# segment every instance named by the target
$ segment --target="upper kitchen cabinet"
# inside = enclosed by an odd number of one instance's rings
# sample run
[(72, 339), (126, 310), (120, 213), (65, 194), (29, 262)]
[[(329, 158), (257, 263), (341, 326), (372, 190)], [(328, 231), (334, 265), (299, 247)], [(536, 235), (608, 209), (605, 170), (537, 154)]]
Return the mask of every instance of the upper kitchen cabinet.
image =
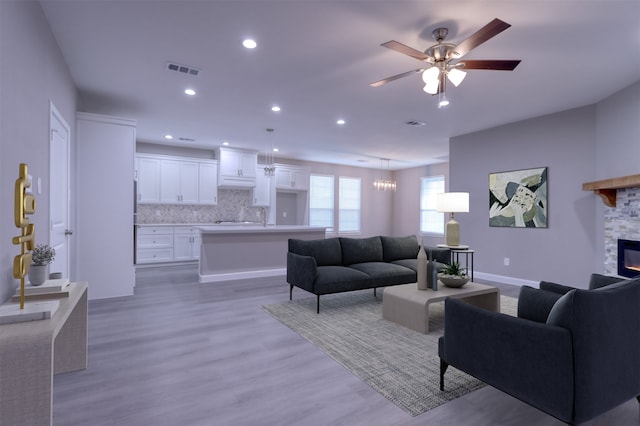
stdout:
[(160, 200), (160, 161), (155, 158), (138, 157), (136, 161), (137, 167), (137, 201), (140, 203), (158, 203)]
[(138, 154), (136, 159), (137, 171), (137, 203), (174, 204), (194, 204), (215, 205), (217, 201), (217, 163), (212, 160), (204, 160), (169, 156), (149, 154)]
[(199, 198), (200, 204), (204, 204), (213, 205), (217, 204), (217, 193), (218, 189), (217, 182), (217, 164), (212, 162), (199, 162)]
[(256, 169), (256, 185), (253, 191), (253, 206), (269, 207), (271, 199), (271, 182), (272, 178), (265, 176), (264, 169), (264, 165), (259, 165)]
[(188, 204), (196, 204), (199, 202), (198, 195), (198, 163), (194, 161), (161, 160), (160, 165), (160, 203), (177, 204), (183, 203)]
[(256, 186), (257, 152), (225, 148), (220, 147), (217, 151), (218, 165), (218, 187), (229, 187), (252, 188)]
[(310, 171), (308, 168), (296, 166), (277, 164), (276, 167), (276, 190), (303, 191), (309, 190)]

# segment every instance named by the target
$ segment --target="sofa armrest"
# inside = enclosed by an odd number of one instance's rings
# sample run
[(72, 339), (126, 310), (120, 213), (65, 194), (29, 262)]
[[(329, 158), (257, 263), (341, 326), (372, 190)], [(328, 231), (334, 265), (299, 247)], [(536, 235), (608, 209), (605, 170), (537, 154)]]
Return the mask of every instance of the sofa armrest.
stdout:
[(430, 246), (425, 246), (424, 249), (427, 255), (430, 260), (434, 260), (438, 263), (449, 265), (451, 262), (451, 252), (449, 248), (434, 247)]
[(308, 291), (313, 292), (313, 286), (317, 273), (317, 264), (315, 258), (311, 256), (307, 256), (299, 255), (288, 251), (287, 256), (287, 282), (292, 285), (299, 287)]
[(571, 417), (574, 397), (573, 357), (571, 333), (565, 328), (543, 324), (486, 310), (469, 304), (459, 299), (447, 298), (445, 302), (445, 332), (440, 342), (439, 354), (443, 361), (521, 400), (562, 419)]

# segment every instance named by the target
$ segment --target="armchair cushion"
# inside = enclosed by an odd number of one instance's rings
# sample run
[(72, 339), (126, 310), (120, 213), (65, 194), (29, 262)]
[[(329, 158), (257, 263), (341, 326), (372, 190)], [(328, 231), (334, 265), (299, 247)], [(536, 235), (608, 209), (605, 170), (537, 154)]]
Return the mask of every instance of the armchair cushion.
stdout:
[(541, 281), (539, 284), (539, 288), (543, 290), (550, 291), (556, 293), (560, 295), (563, 295), (570, 291), (574, 289), (574, 287), (567, 286), (560, 284), (555, 283), (553, 282)]
[(625, 279), (612, 276), (607, 276), (593, 273), (590, 278), (589, 286), (588, 288), (592, 290), (604, 287), (619, 282), (623, 281)]
[(519, 293), (518, 302), (518, 317), (538, 322), (545, 323), (550, 311), (556, 303), (562, 296), (561, 294), (550, 291), (533, 288), (529, 286), (522, 286)]

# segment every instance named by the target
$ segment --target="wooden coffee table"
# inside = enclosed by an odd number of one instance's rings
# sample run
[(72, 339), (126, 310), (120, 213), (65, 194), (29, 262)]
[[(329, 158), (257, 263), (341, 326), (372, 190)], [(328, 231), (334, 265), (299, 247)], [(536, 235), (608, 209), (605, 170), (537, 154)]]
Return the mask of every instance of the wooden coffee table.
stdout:
[(466, 302), (498, 313), (500, 309), (500, 294), (498, 288), (473, 282), (469, 282), (461, 288), (449, 288), (440, 283), (437, 291), (431, 290), (418, 290), (416, 283), (386, 287), (383, 293), (383, 318), (414, 330), (423, 334), (427, 334), (429, 330), (429, 304), (440, 302), (449, 297), (462, 299)]

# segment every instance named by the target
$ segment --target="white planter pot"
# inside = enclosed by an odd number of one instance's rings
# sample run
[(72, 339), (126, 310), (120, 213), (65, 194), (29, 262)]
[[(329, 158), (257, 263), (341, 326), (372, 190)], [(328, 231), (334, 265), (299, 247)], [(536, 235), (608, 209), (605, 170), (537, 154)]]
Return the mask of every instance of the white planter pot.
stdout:
[(44, 283), (48, 279), (49, 271), (49, 265), (34, 265), (30, 265), (28, 274), (30, 283), (34, 286), (38, 286)]

